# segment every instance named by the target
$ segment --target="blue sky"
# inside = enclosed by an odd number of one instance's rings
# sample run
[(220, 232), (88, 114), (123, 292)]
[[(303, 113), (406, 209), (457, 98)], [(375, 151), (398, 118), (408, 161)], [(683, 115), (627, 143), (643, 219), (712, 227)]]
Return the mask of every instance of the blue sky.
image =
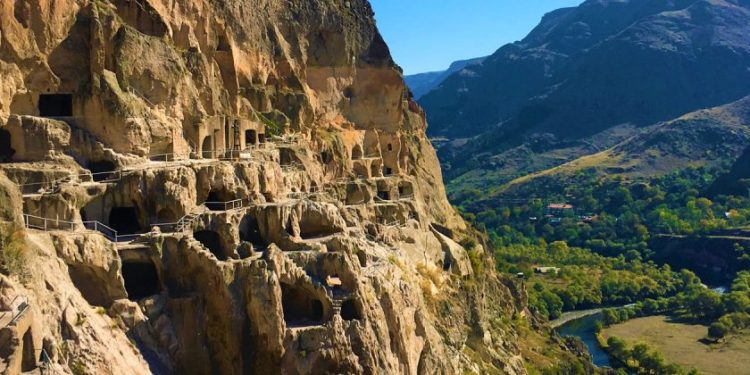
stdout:
[(537, 25), (545, 13), (559, 8), (579, 5), (584, 0), (371, 0), (379, 28), (390, 48), (395, 60), (404, 70), (406, 74), (445, 70), (452, 61), (488, 55), (503, 45), (521, 39)]

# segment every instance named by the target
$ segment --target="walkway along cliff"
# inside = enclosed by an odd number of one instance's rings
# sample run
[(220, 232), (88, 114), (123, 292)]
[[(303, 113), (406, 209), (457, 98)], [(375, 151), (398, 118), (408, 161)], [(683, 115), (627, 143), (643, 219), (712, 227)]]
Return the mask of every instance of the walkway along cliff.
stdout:
[(123, 374), (266, 374), (341, 373), (386, 374), (525, 373), (514, 328), (493, 323), (500, 318), (529, 320), (522, 286), (496, 276), (475, 236), (447, 202), (436, 155), (425, 136), (425, 115), (406, 90), (400, 72), (375, 26), (372, 11), (367, 1), (195, 0), (16, 0), (0, 2), (0, 209), (4, 248), (0, 309), (16, 316), (20, 297), (25, 303), (22, 319), (0, 328), (4, 373), (15, 374), (44, 366), (60, 373)]

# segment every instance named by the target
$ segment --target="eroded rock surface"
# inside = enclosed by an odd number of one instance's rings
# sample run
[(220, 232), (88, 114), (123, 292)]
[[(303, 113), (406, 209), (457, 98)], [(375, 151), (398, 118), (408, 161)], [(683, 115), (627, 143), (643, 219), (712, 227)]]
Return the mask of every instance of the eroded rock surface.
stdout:
[[(1, 303), (22, 295), (28, 302), (30, 324), (10, 328), (34, 333), (31, 345), (16, 337), (14, 348), (34, 350), (24, 367), (50, 366), (62, 373), (131, 374), (351, 373), (384, 374), (525, 373), (513, 329), (501, 329), (489, 320), (527, 316), (523, 290), (488, 271), (478, 274), (467, 252), (484, 253), (475, 236), (447, 202), (436, 155), (425, 135), (424, 113), (411, 98), (374, 23), (373, 13), (367, 1), (238, 1), (137, 0), (133, 1), (20, 0), (0, 2), (0, 147), (0, 213), (8, 231), (17, 230), (26, 265), (5, 279)], [(20, 364), (10, 356), (5, 368), (11, 374)]]

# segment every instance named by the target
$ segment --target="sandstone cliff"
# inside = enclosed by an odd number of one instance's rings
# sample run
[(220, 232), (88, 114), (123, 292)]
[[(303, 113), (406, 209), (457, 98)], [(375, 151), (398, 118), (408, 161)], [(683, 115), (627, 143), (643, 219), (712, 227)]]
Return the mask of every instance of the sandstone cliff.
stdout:
[(0, 327), (5, 372), (11, 374), (47, 366), (61, 373), (122, 374), (167, 373), (282, 373), (449, 374), (467, 372), (526, 373), (511, 319), (528, 320), (522, 288), (483, 269), (483, 249), (446, 199), (436, 155), (425, 135), (424, 112), (409, 97), (401, 76), (375, 26), (371, 8), (365, 0), (256, 1), (120, 0), (16, 0), (0, 2), (0, 212), (3, 222), (3, 277), (0, 284), (0, 307), (11, 319)]

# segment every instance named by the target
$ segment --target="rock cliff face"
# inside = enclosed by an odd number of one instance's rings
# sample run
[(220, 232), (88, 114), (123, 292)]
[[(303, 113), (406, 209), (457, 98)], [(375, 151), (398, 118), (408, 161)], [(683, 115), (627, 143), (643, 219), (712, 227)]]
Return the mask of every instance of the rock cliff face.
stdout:
[(0, 308), (13, 320), (1, 322), (0, 339), (10, 343), (3, 356), (6, 373), (33, 370), (42, 364), (62, 373), (123, 374), (158, 373), (280, 373), (451, 374), (463, 371), (525, 373), (513, 327), (499, 320), (527, 319), (523, 287), (483, 269), (483, 247), (447, 202), (435, 153), (425, 136), (425, 114), (408, 96), (403, 80), (374, 24), (372, 10), (365, 0), (256, 1), (120, 0), (17, 0), (0, 2), (0, 189), (3, 248)]

